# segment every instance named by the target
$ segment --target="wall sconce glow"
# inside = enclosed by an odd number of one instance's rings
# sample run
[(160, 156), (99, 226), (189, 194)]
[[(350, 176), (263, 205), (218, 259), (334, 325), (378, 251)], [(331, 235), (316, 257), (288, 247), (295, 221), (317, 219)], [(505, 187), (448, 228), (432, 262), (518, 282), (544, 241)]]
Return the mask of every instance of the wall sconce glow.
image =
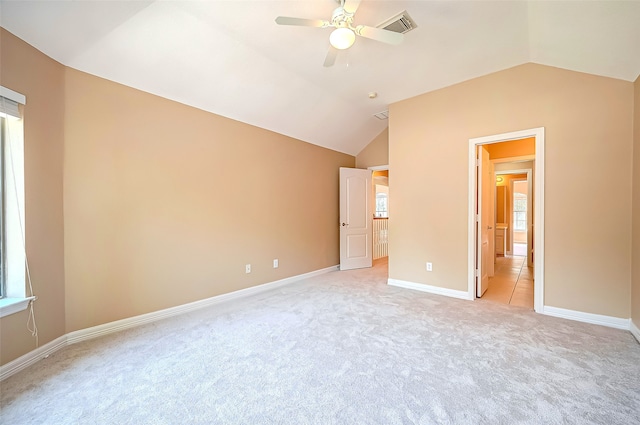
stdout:
[(336, 28), (330, 35), (330, 44), (337, 49), (342, 50), (346, 49), (352, 46), (355, 40), (355, 33), (351, 29), (344, 27)]
[(500, 183), (504, 181), (504, 178), (501, 176), (497, 176), (496, 181), (496, 182)]

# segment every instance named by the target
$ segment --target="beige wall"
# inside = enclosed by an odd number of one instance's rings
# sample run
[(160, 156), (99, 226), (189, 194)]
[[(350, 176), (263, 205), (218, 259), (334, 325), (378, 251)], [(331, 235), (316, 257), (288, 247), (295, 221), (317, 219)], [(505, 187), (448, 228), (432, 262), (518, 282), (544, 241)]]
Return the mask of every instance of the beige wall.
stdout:
[(389, 135), (388, 128), (387, 128), (377, 136), (356, 156), (356, 167), (363, 169), (374, 166), (388, 165), (389, 157), (388, 151), (389, 147)]
[[(35, 305), (41, 345), (68, 332), (189, 302), (339, 264), (338, 233), (338, 168), (355, 166), (355, 158), (163, 99), (62, 66), (10, 34), (1, 29), (0, 84), (25, 95), (25, 158), (27, 251), (37, 300)], [(0, 364), (4, 364), (34, 349), (36, 344), (26, 328), (27, 314), (23, 312), (0, 319)], [(252, 274), (244, 274), (244, 264), (252, 263)], [(272, 269), (272, 259), (279, 258), (280, 268)]]
[[(338, 167), (354, 167), (355, 157), (319, 147), (170, 101), (71, 69), (66, 69), (65, 186), (65, 216), (66, 328), (68, 332), (201, 299), (339, 264)], [(279, 258), (280, 268), (272, 269), (272, 260)], [(245, 274), (245, 266), (252, 264), (252, 274)]]
[(640, 77), (635, 81), (634, 88), (634, 137), (633, 160), (633, 245), (632, 295), (631, 301), (632, 319), (636, 327), (640, 330)]
[[(63, 67), (0, 28), (0, 84), (26, 95), (25, 122), (26, 237), (35, 294), (41, 345), (67, 332), (338, 264), (337, 167), (356, 165), (354, 158), (204, 112)], [(357, 156), (359, 168), (390, 163), (394, 168), (393, 229), (391, 240), (390, 277), (466, 291), (467, 150), (470, 137), (543, 126), (547, 129), (546, 180), (546, 305), (633, 319), (640, 325), (640, 225), (633, 228), (633, 264), (631, 260), (631, 163), (633, 101), (640, 106), (640, 80), (630, 83), (531, 64), (500, 72), (395, 104), (391, 108), (390, 158), (384, 159), (385, 131)], [(35, 348), (23, 312), (0, 319), (0, 365)], [(640, 223), (640, 108), (635, 107), (634, 147), (634, 223)], [(569, 214), (577, 201), (585, 206), (578, 220)], [(422, 272), (426, 260), (435, 262), (430, 276)], [(254, 265), (252, 274), (244, 274), (245, 262)], [(280, 269), (271, 269), (272, 258), (280, 259)], [(618, 209), (607, 208), (609, 199), (617, 200)], [(610, 175), (623, 184), (611, 185)]]
[[(622, 318), (630, 318), (631, 222), (631, 178), (633, 83), (534, 64), (526, 64), (393, 104), (390, 108), (389, 159), (393, 172), (391, 208), (389, 276), (393, 278), (463, 291), (467, 290), (468, 154), (469, 138), (544, 126), (546, 130), (545, 177), (545, 305)], [(434, 272), (426, 273), (424, 264), (427, 260), (433, 262)], [(608, 208), (612, 199), (616, 201), (616, 209)]]
[[(25, 222), (27, 252), (34, 292), (38, 297), (35, 308), (40, 344), (44, 344), (64, 334), (64, 257), (63, 212), (64, 86), (64, 67), (0, 28), (0, 84), (25, 95), (27, 100), (24, 111), (25, 163)], [(0, 318), (0, 364), (4, 364), (35, 348), (35, 340), (27, 330), (27, 311)]]

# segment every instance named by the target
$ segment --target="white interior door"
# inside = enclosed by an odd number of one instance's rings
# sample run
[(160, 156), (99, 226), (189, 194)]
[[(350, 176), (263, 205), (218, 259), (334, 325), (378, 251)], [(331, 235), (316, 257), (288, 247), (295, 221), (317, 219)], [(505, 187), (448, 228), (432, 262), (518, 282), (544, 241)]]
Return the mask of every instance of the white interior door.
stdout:
[(372, 174), (370, 170), (346, 168), (340, 168), (340, 270), (372, 267), (372, 194), (373, 190), (372, 181)]
[(481, 297), (489, 286), (489, 274), (493, 261), (493, 256), (490, 250), (491, 247), (490, 240), (493, 234), (490, 215), (491, 186), (492, 182), (490, 176), (491, 163), (487, 149), (483, 146), (478, 146), (478, 153), (477, 182), (477, 219), (476, 224), (477, 246), (477, 255), (476, 259), (477, 273), (476, 297)]

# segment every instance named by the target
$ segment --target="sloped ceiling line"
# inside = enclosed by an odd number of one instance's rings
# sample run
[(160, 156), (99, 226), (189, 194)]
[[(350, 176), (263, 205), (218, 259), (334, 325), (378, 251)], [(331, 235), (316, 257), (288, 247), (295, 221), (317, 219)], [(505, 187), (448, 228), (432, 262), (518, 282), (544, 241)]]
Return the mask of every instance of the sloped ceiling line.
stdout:
[[(353, 47), (340, 54), (334, 68), (322, 67), (328, 46), (328, 31), (316, 28), (282, 27), (275, 24), (275, 16), (295, 16), (327, 20), (337, 3), (333, 0), (153, 1), (1, 1), (0, 25), (59, 62), (76, 69), (214, 113), (355, 156), (388, 125), (372, 116), (392, 103), (507, 68), (531, 62), (635, 82), (640, 70), (640, 1), (530, 1), (526, 2), (363, 0), (356, 14), (357, 22), (373, 26), (406, 9), (418, 25), (398, 47), (359, 37)], [(376, 91), (379, 97), (369, 100), (367, 93)]]

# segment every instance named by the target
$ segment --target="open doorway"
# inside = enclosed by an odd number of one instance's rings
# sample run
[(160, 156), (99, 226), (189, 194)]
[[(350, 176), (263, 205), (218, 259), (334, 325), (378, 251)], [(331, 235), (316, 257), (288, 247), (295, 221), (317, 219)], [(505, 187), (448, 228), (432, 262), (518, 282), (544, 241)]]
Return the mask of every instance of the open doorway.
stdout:
[[(495, 200), (496, 234), (495, 273), (490, 279), (490, 284), (482, 299), (490, 301), (533, 309), (534, 305), (534, 277), (532, 259), (530, 255), (531, 217), (533, 201), (531, 190), (533, 161), (526, 161), (522, 159), (511, 162), (496, 163), (496, 195)], [(530, 152), (534, 153), (532, 145)], [(514, 167), (524, 167), (519, 170)]]
[(496, 223), (497, 229), (503, 229), (501, 233), (504, 237), (504, 244), (501, 250), (496, 249), (496, 254), (513, 255), (527, 257), (527, 267), (533, 267), (533, 247), (534, 225), (533, 217), (534, 207), (534, 178), (535, 154), (532, 154), (530, 160), (521, 158), (517, 159), (506, 158), (507, 162), (497, 159), (495, 164), (496, 184)]
[(372, 186), (374, 203), (373, 212), (373, 237), (372, 239), (373, 245), (372, 249), (373, 253), (373, 266), (385, 269), (388, 277), (388, 251), (389, 219), (390, 211), (389, 206), (390, 202), (389, 179), (389, 165), (369, 167), (372, 172)]
[[(520, 276), (531, 283), (533, 290), (533, 310), (540, 312), (543, 308), (544, 284), (543, 280), (544, 248), (543, 242), (544, 230), (543, 214), (544, 208), (544, 128), (538, 128), (529, 130), (471, 139), (469, 149), (469, 277), (468, 291), (470, 298), (481, 298), (491, 286), (491, 282), (499, 282), (499, 274), (506, 269), (512, 277)], [(519, 181), (525, 181), (526, 190), (521, 186), (517, 186), (520, 194), (518, 201), (525, 202), (514, 202), (513, 189), (509, 193), (509, 201), (501, 216), (497, 202), (501, 194), (497, 189), (497, 180), (508, 175), (508, 170), (527, 173), (525, 179), (521, 174)], [(528, 138), (534, 149), (532, 154), (528, 152), (514, 153), (508, 142), (523, 141)], [(530, 160), (531, 166), (513, 170), (516, 164), (524, 164)], [(514, 246), (517, 251), (523, 248), (525, 256), (514, 256)], [(527, 143), (511, 143), (523, 146)], [(532, 260), (536, 250), (536, 262)], [(501, 197), (505, 198), (504, 190)], [(504, 154), (511, 149), (510, 154)], [(537, 202), (531, 202), (535, 198)]]
[(388, 277), (388, 230), (389, 208), (389, 188), (388, 181), (389, 169), (388, 165), (360, 169), (344, 167), (340, 167), (340, 202), (340, 218), (339, 222), (340, 234), (340, 270), (346, 270), (384, 266), (384, 272)]
[(511, 236), (512, 242), (511, 251), (514, 256), (527, 256), (528, 248), (528, 217), (529, 208), (528, 203), (530, 199), (527, 179), (523, 180), (511, 180), (511, 191), (512, 195), (510, 207), (511, 219)]

